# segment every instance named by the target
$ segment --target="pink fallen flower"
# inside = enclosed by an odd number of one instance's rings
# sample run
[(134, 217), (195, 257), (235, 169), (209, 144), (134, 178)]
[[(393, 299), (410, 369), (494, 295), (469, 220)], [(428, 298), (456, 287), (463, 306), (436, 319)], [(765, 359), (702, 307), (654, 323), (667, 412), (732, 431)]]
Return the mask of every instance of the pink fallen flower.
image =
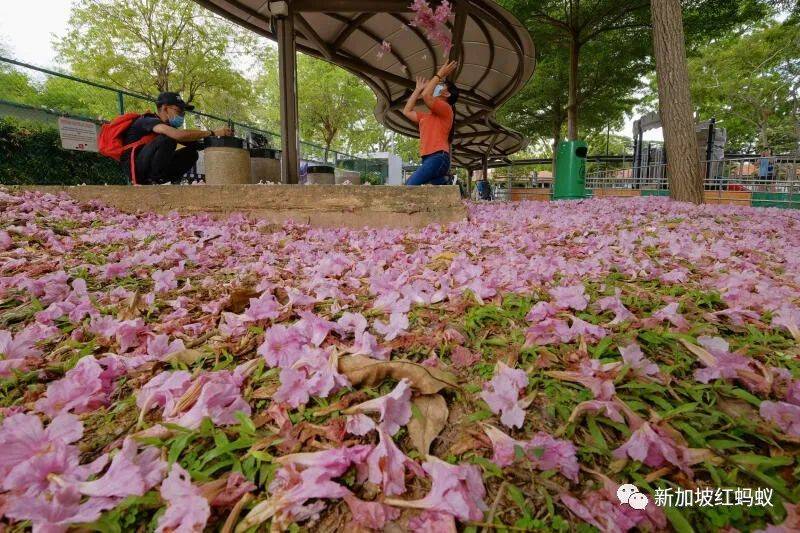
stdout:
[(207, 372), (197, 377), (191, 387), (199, 387), (199, 396), (189, 410), (184, 413), (164, 417), (165, 421), (174, 423), (186, 428), (193, 429), (198, 427), (204, 418), (209, 417), (215, 425), (232, 425), (237, 424), (238, 420), (235, 415), (240, 412), (248, 416), (251, 414), (251, 408), (241, 395), (242, 378), (228, 371)]
[(525, 317), (527, 321), (534, 323), (538, 323), (548, 318), (555, 317), (562, 309), (550, 302), (540, 301), (533, 305), (531, 309)]
[(45, 429), (38, 416), (27, 414), (15, 414), (5, 418), (0, 429), (0, 479), (6, 479), (15, 471), (30, 468), (30, 461), (55, 449), (67, 447), (82, 437), (83, 433), (83, 426), (76, 416), (66, 413), (55, 416)]
[(232, 472), (227, 478), (225, 486), (219, 493), (215, 495), (211, 502), (211, 507), (226, 507), (235, 505), (244, 495), (256, 489), (256, 485), (248, 480), (239, 472)]
[(380, 346), (375, 336), (368, 332), (363, 332), (361, 335), (356, 337), (353, 346), (348, 349), (348, 352), (355, 355), (364, 355), (381, 360), (386, 360), (389, 358), (390, 348)]
[(378, 431), (380, 439), (378, 444), (370, 453), (366, 460), (368, 469), (367, 478), (371, 483), (381, 486), (384, 494), (389, 495), (398, 495), (405, 492), (405, 467), (411, 461), (396, 445), (389, 434), (379, 426)]
[(617, 495), (617, 491), (620, 485), (602, 474), (595, 474), (602, 482), (602, 488), (584, 493), (580, 500), (567, 493), (561, 494), (561, 501), (567, 509), (581, 519), (605, 533), (624, 533), (637, 527), (643, 531), (663, 531), (667, 526), (667, 520), (663, 510), (659, 507), (654, 505), (648, 505), (645, 510), (637, 510), (627, 505), (620, 505)]
[(616, 375), (621, 363), (612, 363), (602, 364), (598, 359), (582, 360), (579, 371), (549, 371), (547, 374), (558, 379), (579, 383), (584, 386), (590, 389), (593, 395), (596, 399), (606, 401), (611, 400), (616, 391), (613, 380)]
[(493, 447), (493, 454), (492, 461), (501, 467), (510, 466), (517, 458), (517, 448), (535, 469), (544, 470), (557, 470), (568, 479), (576, 482), (578, 478), (579, 467), (574, 446), (571, 442), (555, 438), (544, 432), (539, 432), (528, 441), (522, 441), (514, 439), (497, 428), (488, 424), (484, 424), (484, 431), (491, 440)]
[(525, 415), (523, 404), (519, 399), (520, 392), (524, 392), (528, 382), (528, 377), (524, 370), (511, 368), (499, 361), (495, 367), (495, 373), (493, 379), (483, 385), (481, 397), (488, 405), (493, 414), (501, 414), (501, 422), (508, 427), (522, 427)]
[(360, 337), (368, 328), (368, 320), (360, 313), (345, 312), (337, 322), (338, 326), (340, 327), (340, 331), (348, 331), (352, 332), (356, 338)]
[(364, 414), (355, 414), (346, 416), (345, 429), (348, 433), (359, 436), (363, 436), (376, 429), (377, 427), (375, 423), (371, 418)]
[(592, 324), (574, 316), (571, 318), (572, 322), (569, 331), (569, 339), (565, 342), (570, 342), (584, 337), (587, 341), (596, 341), (608, 335), (607, 332), (602, 326)]
[(298, 359), (300, 350), (304, 343), (303, 338), (296, 328), (277, 324), (266, 330), (263, 343), (258, 348), (257, 353), (264, 358), (267, 364), (271, 367), (276, 367), (284, 368), (289, 367)]
[(557, 307), (564, 309), (570, 308), (578, 311), (586, 309), (589, 301), (585, 293), (585, 287), (580, 283), (573, 285), (556, 287), (550, 290), (550, 294), (553, 299), (553, 304)]
[(191, 374), (185, 371), (164, 371), (153, 377), (143, 386), (136, 392), (136, 402), (138, 407), (145, 412), (154, 407), (163, 407), (165, 416), (173, 416), (177, 402), (188, 389), (192, 382)]
[(771, 325), (774, 327), (782, 327), (791, 333), (795, 340), (800, 342), (800, 308), (786, 304), (785, 304), (774, 313)]
[(146, 324), (140, 319), (122, 321), (118, 323), (115, 333), (115, 337), (120, 347), (120, 353), (124, 353), (130, 348), (139, 346), (141, 343), (141, 338), (147, 331)]
[(453, 366), (457, 368), (466, 368), (470, 367), (481, 359), (480, 355), (462, 346), (457, 345), (453, 347), (450, 356)]
[(82, 503), (82, 498), (75, 485), (67, 485), (63, 487), (56, 486), (46, 492), (41, 492), (8, 497), (4, 510), (6, 516), (16, 521), (29, 520), (33, 523), (33, 532), (50, 533), (60, 533), (68, 530), (71, 524), (91, 523), (99, 519), (102, 511), (112, 508), (117, 505), (118, 500), (111, 498), (90, 498)]
[(487, 507), (484, 501), (485, 491), (480, 471), (476, 465), (452, 465), (430, 455), (427, 461), (421, 466), (431, 479), (431, 489), (427, 496), (418, 500), (409, 501), (392, 498), (387, 498), (384, 502), (390, 505), (401, 507), (424, 509), (446, 513), (451, 515), (462, 521), (480, 521), (483, 517), (483, 513)]
[(35, 340), (26, 337), (23, 331), (14, 336), (10, 331), (0, 330), (0, 355), (4, 359), (0, 359), (0, 377), (6, 377), (11, 375), (11, 369), (18, 369), (25, 370), (30, 364), (31, 360), (37, 359), (42, 355), (42, 351), (35, 346)]
[(179, 339), (169, 340), (169, 336), (164, 334), (156, 335), (149, 338), (147, 344), (147, 354), (149, 359), (160, 361), (169, 355), (184, 350), (185, 346), (182, 340)]
[(566, 343), (572, 341), (572, 336), (570, 330), (570, 325), (563, 319), (548, 317), (533, 325), (526, 331), (526, 346), (537, 345), (543, 346), (551, 344)]
[(0, 230), (0, 251), (5, 251), (11, 248), (13, 244), (12, 239), (8, 232)]
[(380, 321), (375, 321), (375, 330), (382, 334), (386, 341), (390, 341), (406, 331), (409, 326), (408, 316), (404, 313), (391, 313), (389, 322), (385, 323)]
[(795, 437), (800, 437), (800, 406), (785, 402), (762, 401), (759, 410), (761, 417), (767, 421), (772, 422), (788, 435)]
[(152, 273), (152, 278), (154, 282), (154, 286), (153, 288), (154, 292), (159, 293), (167, 292), (176, 288), (177, 288), (177, 281), (175, 273), (173, 270), (165, 270), (167, 271), (157, 270)]
[(408, 526), (408, 530), (418, 533), (457, 533), (456, 524), (453, 516), (447, 513), (434, 511), (425, 510), (417, 516), (409, 519)]
[(579, 403), (572, 412), (569, 418), (569, 422), (573, 422), (575, 420), (582, 414), (586, 412), (604, 412), (607, 417), (612, 420), (623, 424), (625, 420), (620, 407), (615, 401), (609, 400), (590, 400)]
[(156, 533), (164, 533), (172, 531), (198, 532), (203, 530), (210, 515), (210, 507), (208, 501), (203, 497), (199, 488), (192, 483), (189, 475), (179, 464), (174, 463), (171, 468), (169, 474), (163, 481), (160, 488), (161, 497), (167, 502), (166, 512), (158, 519)]
[(91, 355), (80, 359), (76, 365), (66, 373), (64, 377), (49, 384), (45, 396), (36, 401), (36, 409), (52, 417), (62, 412), (72, 412), (79, 414), (93, 411), (108, 404), (110, 395), (113, 390), (115, 380), (124, 373), (124, 369), (117, 366), (111, 366), (105, 368)]
[(410, 382), (406, 379), (401, 379), (393, 390), (389, 393), (385, 395), (362, 403), (348, 409), (346, 413), (377, 413), (380, 415), (381, 427), (390, 435), (394, 435), (403, 426), (408, 423), (411, 417), (411, 391)]
[(660, 367), (645, 357), (639, 345), (634, 342), (625, 347), (619, 347), (620, 353), (624, 362), (633, 370), (634, 374), (644, 377), (657, 375)]
[(106, 473), (101, 477), (93, 481), (77, 484), (81, 493), (90, 496), (125, 498), (129, 496), (140, 496), (158, 484), (163, 478), (168, 464), (160, 458), (161, 452), (158, 448), (146, 446), (139, 453), (139, 447), (133, 438), (127, 437), (123, 442), (122, 449), (113, 459)]
[(339, 388), (349, 385), (347, 378), (338, 372), (337, 357), (333, 351), (325, 350), (311, 346), (306, 346), (301, 350), (302, 355), (291, 367), (282, 369), (280, 375), (281, 385), (274, 395), (274, 399), (280, 402), (285, 402), (295, 408), (307, 402), (311, 396), (326, 397)]
[(353, 517), (354, 523), (364, 528), (382, 530), (388, 521), (397, 519), (400, 515), (400, 511), (391, 507), (376, 501), (372, 502), (364, 501), (351, 494), (344, 495), (344, 500), (348, 506)]
[(628, 321), (632, 321), (637, 317), (625, 307), (620, 298), (621, 291), (616, 289), (615, 295), (601, 298), (596, 303), (599, 309), (603, 311), (612, 311), (615, 315), (614, 319), (608, 325), (616, 325)]
[(678, 312), (679, 304), (678, 302), (673, 302), (658, 310), (648, 319), (645, 320), (645, 325), (656, 324), (664, 321), (668, 321), (680, 331), (688, 331), (691, 327), (688, 321)]
[(273, 480), (269, 487), (270, 498), (255, 505), (241, 523), (241, 527), (246, 529), (260, 524), (272, 518), (273, 525), (286, 528), (291, 523), (301, 522), (318, 515), (325, 508), (325, 503), (321, 501), (306, 505), (307, 501), (313, 499), (332, 499), (343, 498), (351, 494), (347, 488), (333, 480), (341, 476), (354, 465), (363, 465), (373, 446), (360, 445), (333, 449), (319, 452), (293, 454), (280, 457), (276, 460), (284, 466), (277, 471)]
[(618, 459), (626, 457), (639, 461), (652, 468), (659, 468), (668, 463), (678, 467), (685, 473), (691, 477), (692, 471), (689, 465), (690, 460), (689, 451), (686, 447), (679, 444), (669, 435), (657, 426), (653, 426), (648, 422), (642, 422), (640, 426), (633, 432), (629, 440), (613, 452), (613, 456)]
[(338, 331), (339, 326), (334, 322), (326, 320), (310, 312), (302, 311), (298, 311), (298, 315), (302, 318), (293, 326), (304, 335), (308, 342), (315, 346), (319, 347), (331, 331)]
[(786, 517), (782, 523), (778, 525), (769, 525), (764, 529), (756, 531), (755, 533), (795, 533), (800, 530), (800, 505), (796, 504), (791, 504), (784, 501), (783, 506), (786, 511)]
[[(705, 365), (705, 368), (695, 370), (694, 375), (695, 379), (702, 383), (707, 383), (712, 380), (721, 379), (733, 379), (742, 378), (746, 384), (757, 385), (750, 377), (754, 377), (753, 361), (746, 356), (730, 353), (727, 341), (718, 337), (700, 336), (696, 341), (706, 349), (700, 358), (701, 363)], [(686, 345), (691, 349), (690, 345)]]
[(250, 298), (249, 303), (249, 307), (245, 310), (244, 315), (247, 320), (255, 322), (265, 320), (272, 320), (279, 317), (281, 312), (282, 307), (272, 294), (265, 292), (257, 298)]

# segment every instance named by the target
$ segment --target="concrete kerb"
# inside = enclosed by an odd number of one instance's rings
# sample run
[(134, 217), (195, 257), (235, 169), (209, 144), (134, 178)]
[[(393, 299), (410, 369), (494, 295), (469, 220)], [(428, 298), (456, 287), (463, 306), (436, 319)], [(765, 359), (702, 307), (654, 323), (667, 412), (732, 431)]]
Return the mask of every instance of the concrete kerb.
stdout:
[(165, 213), (176, 211), (182, 214), (205, 213), (217, 216), (239, 213), (276, 223), (292, 220), (318, 227), (420, 228), (433, 223), (445, 224), (466, 219), (467, 212), (456, 186), (425, 186), (421, 187), (385, 186), (305, 185), (161, 185), (157, 186), (35, 186), (11, 187), (12, 190), (33, 190), (49, 193), (65, 193), (79, 202), (100, 201), (127, 213), (146, 212)]

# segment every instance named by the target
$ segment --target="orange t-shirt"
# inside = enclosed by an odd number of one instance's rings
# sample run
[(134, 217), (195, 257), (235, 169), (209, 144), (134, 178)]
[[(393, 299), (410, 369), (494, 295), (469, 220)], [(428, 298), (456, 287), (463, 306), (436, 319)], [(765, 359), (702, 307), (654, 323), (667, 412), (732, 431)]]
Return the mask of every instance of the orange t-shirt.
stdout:
[(450, 105), (442, 98), (436, 98), (430, 113), (426, 112), (418, 112), (420, 139), (420, 155), (423, 156), (440, 151), (450, 152), (449, 137), (450, 130), (453, 125), (453, 111)]

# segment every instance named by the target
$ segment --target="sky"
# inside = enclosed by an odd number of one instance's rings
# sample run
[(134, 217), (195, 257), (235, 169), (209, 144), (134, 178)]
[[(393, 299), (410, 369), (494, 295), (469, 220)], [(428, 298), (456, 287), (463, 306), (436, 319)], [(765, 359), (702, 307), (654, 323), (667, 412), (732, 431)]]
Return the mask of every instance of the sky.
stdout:
[[(0, 0), (0, 43), (9, 48), (11, 56), (15, 59), (43, 67), (57, 67), (56, 54), (52, 46), (52, 40), (55, 35), (63, 35), (69, 18), (72, 0)], [(627, 119), (622, 129), (617, 132), (622, 135), (631, 136), (633, 118)], [(662, 140), (660, 129), (645, 133), (645, 140)]]

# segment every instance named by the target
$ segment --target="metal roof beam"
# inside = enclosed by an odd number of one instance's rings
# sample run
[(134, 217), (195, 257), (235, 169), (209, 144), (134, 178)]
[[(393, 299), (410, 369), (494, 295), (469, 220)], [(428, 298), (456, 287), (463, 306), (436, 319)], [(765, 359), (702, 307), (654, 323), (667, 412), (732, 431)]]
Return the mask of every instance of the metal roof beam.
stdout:
[(344, 13), (348, 12), (359, 13), (398, 13), (411, 11), (409, 0), (372, 0), (368, 2), (361, 0), (294, 0), (291, 2), (293, 11), (308, 12), (333, 12)]

